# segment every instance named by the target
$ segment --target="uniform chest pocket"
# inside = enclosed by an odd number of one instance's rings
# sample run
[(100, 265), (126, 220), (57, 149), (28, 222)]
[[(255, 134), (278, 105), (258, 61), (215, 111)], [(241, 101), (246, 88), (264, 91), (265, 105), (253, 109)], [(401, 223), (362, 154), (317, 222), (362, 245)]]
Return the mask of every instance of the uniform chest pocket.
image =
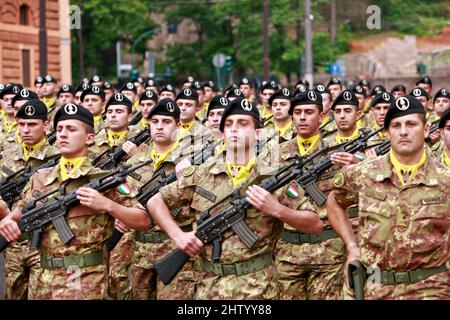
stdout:
[(384, 248), (387, 240), (390, 237), (392, 221), (392, 213), (395, 208), (389, 206), (386, 195), (370, 189), (366, 189), (360, 193), (359, 202), (359, 236), (365, 240), (363, 241), (374, 247), (380, 248)]

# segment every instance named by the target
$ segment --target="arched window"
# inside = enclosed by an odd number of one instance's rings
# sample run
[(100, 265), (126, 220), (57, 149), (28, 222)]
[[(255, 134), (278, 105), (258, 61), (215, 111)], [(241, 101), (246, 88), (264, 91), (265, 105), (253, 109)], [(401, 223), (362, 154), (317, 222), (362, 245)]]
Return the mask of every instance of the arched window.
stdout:
[(29, 25), (30, 23), (30, 13), (28, 5), (23, 4), (23, 5), (20, 6), (20, 24), (23, 25)]

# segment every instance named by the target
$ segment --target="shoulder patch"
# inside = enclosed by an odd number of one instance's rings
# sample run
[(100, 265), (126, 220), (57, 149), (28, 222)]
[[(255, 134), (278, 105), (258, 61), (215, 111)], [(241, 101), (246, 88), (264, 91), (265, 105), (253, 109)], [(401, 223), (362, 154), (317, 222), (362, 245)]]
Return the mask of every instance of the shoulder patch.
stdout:
[(186, 177), (188, 177), (192, 175), (196, 170), (196, 166), (190, 165), (192, 166), (187, 167), (183, 172), (183, 176)]
[(335, 188), (341, 188), (345, 185), (345, 181), (346, 179), (345, 175), (342, 171), (338, 171), (335, 176), (334, 179), (333, 184)]
[(121, 194), (124, 195), (128, 195), (132, 192), (131, 191), (129, 187), (128, 184), (124, 183), (120, 185), (117, 187), (117, 191)]

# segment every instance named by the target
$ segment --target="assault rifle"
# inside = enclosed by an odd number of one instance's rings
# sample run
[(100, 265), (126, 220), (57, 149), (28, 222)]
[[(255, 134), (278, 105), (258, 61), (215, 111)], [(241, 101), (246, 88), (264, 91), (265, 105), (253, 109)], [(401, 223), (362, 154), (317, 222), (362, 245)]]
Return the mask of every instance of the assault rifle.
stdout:
[(20, 196), (26, 184), (34, 173), (41, 169), (52, 167), (58, 164), (61, 157), (61, 155), (58, 155), (45, 163), (33, 169), (32, 170), (30, 166), (26, 166), (10, 175), (6, 178), (0, 184), (0, 196), (3, 200), (7, 202), (9, 208), (11, 208), (14, 201), (18, 196)]
[[(93, 161), (94, 166), (101, 169), (106, 170), (110, 170), (116, 166), (125, 156), (126, 152), (124, 151), (122, 146), (118, 147), (110, 148), (96, 157)], [(148, 128), (145, 128), (137, 133), (137, 134), (128, 140), (138, 146), (147, 141), (150, 137), (150, 132)]]
[[(40, 236), (46, 226), (51, 223), (55, 228), (62, 241), (66, 244), (75, 237), (66, 221), (65, 216), (70, 208), (79, 204), (77, 197), (77, 189), (65, 194), (64, 190), (57, 189), (47, 193), (31, 202), (27, 203), (22, 213), (22, 216), (18, 224), (20, 231), (32, 234), (30, 248), (34, 249), (38, 247), (40, 243)], [(129, 165), (111, 172), (102, 176), (96, 180), (83, 186), (85, 187), (92, 188), (102, 193), (111, 189), (125, 182), (127, 175), (143, 166), (147, 165), (151, 161), (148, 161), (141, 164), (134, 166)], [(37, 206), (36, 203), (59, 191), (61, 194), (49, 200), (42, 204)], [(0, 236), (0, 252), (2, 252), (10, 243)]]

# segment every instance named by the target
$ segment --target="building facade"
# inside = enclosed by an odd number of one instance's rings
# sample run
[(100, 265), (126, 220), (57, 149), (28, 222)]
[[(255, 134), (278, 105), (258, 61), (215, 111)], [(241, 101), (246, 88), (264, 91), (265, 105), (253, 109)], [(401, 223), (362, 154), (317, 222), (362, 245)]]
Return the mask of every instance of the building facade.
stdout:
[[(0, 0), (0, 83), (19, 82), (26, 87), (33, 86), (35, 77), (40, 74), (39, 47), (39, 32), (40, 28), (39, 11), (40, 0)], [(71, 83), (72, 78), (71, 71), (70, 22), (69, 16), (70, 12), (69, 0), (45, 0), (46, 29), (47, 33), (47, 73), (52, 75), (61, 83)]]

